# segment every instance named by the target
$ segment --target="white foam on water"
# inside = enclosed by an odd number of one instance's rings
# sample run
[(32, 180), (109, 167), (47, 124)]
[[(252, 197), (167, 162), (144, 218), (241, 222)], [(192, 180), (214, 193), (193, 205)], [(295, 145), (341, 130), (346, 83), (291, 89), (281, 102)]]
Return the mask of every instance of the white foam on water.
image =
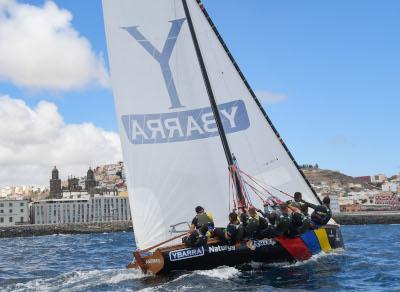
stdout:
[(123, 270), (119, 273), (106, 280), (105, 283), (112, 284), (117, 284), (126, 281), (130, 280), (134, 280), (143, 278), (147, 277), (151, 277), (151, 275), (146, 275), (141, 272), (141, 271), (130, 269), (132, 270)]
[(241, 272), (237, 269), (233, 267), (222, 266), (214, 269), (208, 270), (198, 270), (193, 273), (195, 274), (205, 276), (222, 280), (227, 280), (231, 278), (235, 277), (241, 274)]
[(281, 267), (286, 268), (295, 267), (305, 265), (310, 263), (311, 262), (315, 262), (323, 258), (340, 255), (345, 250), (341, 249), (336, 249), (329, 252), (330, 253), (322, 252), (321, 252), (304, 261), (299, 261), (294, 263), (282, 265), (284, 266)]
[(138, 290), (138, 292), (146, 292), (155, 291), (161, 287), (149, 287), (147, 288), (146, 288)]
[(65, 273), (53, 278), (45, 279), (38, 279), (30, 281), (26, 283), (20, 283), (6, 288), (6, 291), (41, 291), (45, 292), (62, 291), (81, 291), (91, 287), (95, 287), (100, 284), (107, 284), (114, 285), (126, 281), (149, 277), (149, 275), (145, 275), (139, 271), (135, 270), (119, 269), (109, 269), (107, 270), (77, 271)]

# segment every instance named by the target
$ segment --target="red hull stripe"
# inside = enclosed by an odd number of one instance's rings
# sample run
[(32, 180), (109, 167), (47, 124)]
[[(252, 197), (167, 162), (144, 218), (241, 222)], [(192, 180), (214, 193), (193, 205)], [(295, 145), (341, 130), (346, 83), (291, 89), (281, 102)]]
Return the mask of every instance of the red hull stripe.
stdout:
[(285, 248), (294, 259), (298, 261), (303, 261), (308, 259), (311, 258), (312, 254), (311, 253), (303, 241), (300, 237), (292, 238), (288, 238), (281, 236), (276, 238), (276, 239), (280, 244), (283, 248)]

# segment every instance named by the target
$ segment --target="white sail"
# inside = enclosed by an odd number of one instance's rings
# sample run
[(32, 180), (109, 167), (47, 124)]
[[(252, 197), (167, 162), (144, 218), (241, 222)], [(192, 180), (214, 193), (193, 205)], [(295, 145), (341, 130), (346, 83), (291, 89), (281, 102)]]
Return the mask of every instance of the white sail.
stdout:
[[(193, 218), (195, 205), (201, 205), (212, 213), (218, 226), (226, 225), (229, 208), (229, 195), (227, 163), (213, 115), (181, 0), (103, 0), (103, 7), (113, 88), (127, 178), (128, 189), (137, 246), (142, 249), (171, 237), (169, 226)], [(243, 169), (269, 184), (276, 186), (287, 192), (302, 191), (309, 201), (316, 202), (314, 196), (260, 111), (217, 38), (195, 0), (188, 0), (189, 8), (212, 85), (219, 107), (219, 111), (232, 149)]]
[[(319, 204), (318, 200), (279, 139), (258, 105), (235, 67), (199, 5), (196, 1), (188, 1), (193, 22), (209, 78), (212, 84), (213, 91), (218, 104), (239, 101), (244, 102), (251, 125), (244, 131), (237, 132), (227, 135), (231, 151), (235, 154), (241, 169), (256, 177), (265, 183), (292, 195), (297, 191), (302, 192), (304, 199), (315, 204)], [(292, 198), (275, 191), (275, 195), (286, 201)]]
[[(199, 204), (212, 213), (216, 222), (225, 224), (229, 208), (227, 164), (215, 124), (182, 5), (181, 0), (103, 0), (103, 7), (113, 88), (123, 152), (123, 156), (127, 171), (127, 182), (136, 241), (139, 248), (144, 248), (170, 238), (169, 227), (174, 224), (191, 220), (195, 214), (194, 209)], [(222, 112), (229, 117), (232, 105), (228, 104), (223, 106)], [(242, 130), (237, 125), (231, 131)]]

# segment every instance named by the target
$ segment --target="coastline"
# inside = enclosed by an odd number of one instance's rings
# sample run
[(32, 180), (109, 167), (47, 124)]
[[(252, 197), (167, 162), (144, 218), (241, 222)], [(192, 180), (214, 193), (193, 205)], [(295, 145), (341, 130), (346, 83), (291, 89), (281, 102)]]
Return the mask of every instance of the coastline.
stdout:
[(400, 224), (400, 211), (366, 211), (364, 212), (359, 212), (345, 213), (333, 214), (333, 219), (338, 223), (342, 225), (355, 225), (378, 224)]
[(0, 238), (13, 237), (20, 237), (39, 236), (57, 234), (78, 234), (97, 233), (112, 232), (131, 231), (133, 230), (131, 221), (119, 221), (117, 222), (109, 222), (87, 223), (70, 224), (48, 225), (21, 225), (6, 227), (0, 227)]
[[(92, 233), (115, 232), (127, 231), (129, 232), (133, 230), (131, 221), (120, 221), (116, 222), (86, 223), (51, 225), (21, 225), (6, 227), (0, 227), (0, 238), (13, 237), (19, 237), (40, 236), (56, 234), (85, 234)], [(373, 212), (344, 213), (334, 214), (333, 218), (338, 224), (345, 225), (356, 225), (379, 224), (400, 224), (400, 212), (396, 211), (390, 212), (382, 212), (377, 211)]]

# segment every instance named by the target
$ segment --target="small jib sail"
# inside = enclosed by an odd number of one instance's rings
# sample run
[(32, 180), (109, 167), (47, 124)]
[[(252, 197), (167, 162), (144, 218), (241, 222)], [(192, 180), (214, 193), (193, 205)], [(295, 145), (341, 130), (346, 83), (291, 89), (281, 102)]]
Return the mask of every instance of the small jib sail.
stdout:
[[(103, 6), (112, 81), (124, 159), (127, 172), (127, 182), (137, 246), (142, 249), (171, 238), (171, 226), (188, 220), (193, 217), (194, 207), (200, 205), (213, 214), (217, 226), (224, 226), (227, 222), (227, 214), (232, 207), (226, 154), (210, 103), (210, 88), (216, 102), (230, 152), (234, 153), (241, 169), (266, 186), (270, 187), (270, 192), (284, 201), (291, 199), (283, 193), (292, 194), (297, 191), (302, 192), (305, 200), (318, 204), (318, 199), (280, 138), (230, 54), (201, 4), (195, 0), (103, 0)], [(254, 201), (255, 206), (262, 207), (262, 202)], [(199, 62), (199, 53), (203, 62)]]

